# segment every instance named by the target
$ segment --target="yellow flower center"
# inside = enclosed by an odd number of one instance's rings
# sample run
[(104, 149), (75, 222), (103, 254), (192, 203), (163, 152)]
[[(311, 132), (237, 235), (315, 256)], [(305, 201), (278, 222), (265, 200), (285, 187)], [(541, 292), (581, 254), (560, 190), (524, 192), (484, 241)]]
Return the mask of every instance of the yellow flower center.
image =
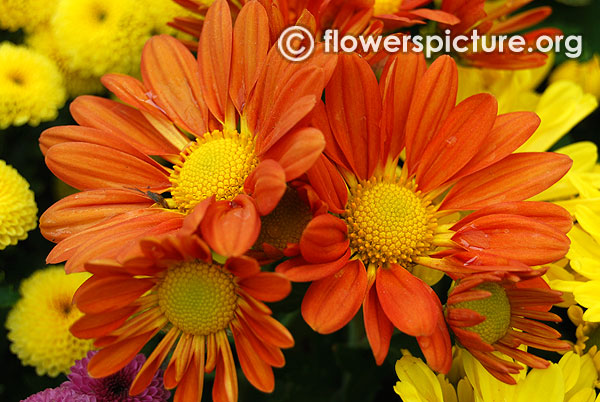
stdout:
[(214, 195), (217, 200), (231, 200), (243, 192), (244, 182), (249, 175), (257, 165), (259, 161), (254, 152), (254, 144), (250, 138), (236, 132), (222, 131), (213, 131), (198, 140), (182, 152), (181, 159), (175, 166), (170, 178), (172, 184), (171, 193), (173, 199), (180, 210), (188, 211), (192, 209), (203, 200)]
[(348, 226), (348, 232), (352, 251), (358, 254), (365, 264), (369, 262), (381, 266), (385, 266), (391, 263), (411, 262), (413, 257), (420, 255), (430, 248), (436, 223), (429, 201), (423, 200), (413, 188), (397, 182), (384, 181), (372, 179), (361, 183), (351, 189), (346, 210), (343, 216)]
[(288, 188), (276, 208), (268, 215), (261, 218), (261, 231), (259, 236), (255, 245), (255, 249), (262, 249), (262, 244), (266, 243), (280, 250), (284, 249), (288, 243), (298, 243), (304, 229), (312, 218), (311, 211), (309, 207), (298, 195), (297, 191), (291, 188)]
[(489, 344), (493, 344), (504, 336), (510, 327), (511, 309), (509, 300), (502, 286), (495, 283), (484, 283), (474, 288), (490, 292), (491, 296), (483, 299), (463, 302), (455, 304), (453, 308), (462, 308), (472, 310), (487, 318), (486, 320), (467, 329), (480, 335), (483, 341)]
[(393, 14), (399, 11), (400, 7), (402, 3), (402, 0), (375, 0), (374, 5), (374, 15), (389, 14)]
[(221, 266), (197, 261), (181, 263), (169, 269), (157, 288), (159, 306), (172, 325), (176, 327), (185, 333), (196, 335), (206, 335), (213, 334), (226, 328), (234, 317), (237, 306), (236, 286), (232, 274), (224, 270)]

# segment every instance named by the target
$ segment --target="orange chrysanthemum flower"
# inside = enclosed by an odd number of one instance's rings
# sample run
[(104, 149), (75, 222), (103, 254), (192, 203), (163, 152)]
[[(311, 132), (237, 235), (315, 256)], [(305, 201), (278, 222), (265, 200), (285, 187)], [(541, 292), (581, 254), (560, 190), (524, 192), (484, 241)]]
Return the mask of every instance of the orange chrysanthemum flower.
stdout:
[[(198, 220), (204, 224), (206, 208), (201, 207), (187, 217), (183, 229), (176, 234), (168, 234), (142, 239), (121, 263), (113, 260), (96, 260), (86, 264), (86, 270), (94, 274), (76, 292), (74, 300), (80, 310), (86, 314), (70, 328), (73, 334), (81, 338), (95, 338), (95, 344), (100, 350), (90, 361), (88, 368), (91, 377), (103, 377), (116, 372), (128, 364), (150, 340), (162, 330), (165, 334), (136, 376), (129, 391), (131, 395), (136, 395), (146, 388), (167, 356), (171, 356), (164, 375), (165, 388), (177, 388), (174, 401), (201, 401), (204, 374), (216, 370), (212, 393), (214, 401), (237, 401), (237, 374), (227, 333), (232, 333), (239, 362), (246, 377), (257, 389), (270, 393), (274, 387), (273, 367), (281, 367), (286, 363), (280, 348), (293, 347), (293, 338), (284, 326), (271, 317), (271, 311), (263, 302), (280, 301), (292, 290), (289, 281), (280, 274), (260, 271), (257, 261), (251, 258), (231, 256), (222, 264), (212, 259), (210, 245), (189, 229), (195, 227)], [(216, 241), (229, 242), (230, 232), (216, 237)], [(247, 239), (244, 243), (247, 249), (256, 241), (256, 237)], [(221, 200), (214, 205), (221, 206), (228, 203)]]
[[(523, 31), (542, 21), (551, 14), (552, 10), (549, 6), (538, 7), (514, 15), (508, 16), (533, 0), (502, 1), (494, 2), (493, 6), (486, 7), (486, 0), (443, 0), (441, 10), (458, 17), (460, 21), (458, 24), (450, 25), (440, 24), (440, 30), (450, 29), (452, 35), (465, 35), (470, 36), (475, 29), (480, 35), (504, 35)], [(510, 69), (522, 69), (543, 66), (548, 56), (534, 48), (538, 37), (545, 35), (552, 37), (561, 35), (561, 31), (554, 28), (542, 28), (523, 34), (526, 52), (512, 52), (508, 49), (498, 50), (491, 52), (471, 52), (462, 53), (458, 56), (463, 58), (470, 64), (476, 67)], [(534, 51), (527, 51), (528, 47)]]
[[(410, 272), (423, 266), (455, 274), (495, 270), (522, 272), (532, 271), (529, 266), (552, 262), (564, 256), (570, 244), (566, 234), (571, 225), (570, 215), (563, 209), (550, 204), (524, 201), (551, 185), (566, 173), (573, 162), (566, 156), (550, 153), (512, 153), (534, 132), (539, 123), (538, 116), (528, 112), (497, 115), (497, 101), (489, 94), (478, 94), (456, 105), (457, 73), (455, 62), (448, 56), (439, 57), (428, 69), (422, 55), (408, 53), (394, 56), (388, 61), (379, 84), (368, 64), (354, 53), (341, 56), (325, 92), (326, 105), (320, 103), (313, 113), (312, 121), (326, 136), (325, 155), (306, 173), (311, 184), (333, 213), (316, 216), (306, 227), (299, 244), (301, 256), (284, 262), (276, 269), (294, 281), (312, 281), (302, 303), (302, 313), (309, 326), (321, 333), (329, 333), (344, 327), (362, 306), (366, 332), (377, 363), (381, 364), (387, 354), (393, 327), (416, 337), (431, 367), (442, 372), (449, 370), (451, 361), (450, 341), (440, 302), (431, 288)], [(406, 150), (406, 160), (401, 169), (397, 166), (402, 149)], [(459, 211), (475, 211), (461, 220)]]
[[(265, 215), (272, 211), (286, 190), (286, 183), (302, 175), (316, 160), (324, 147), (323, 135), (317, 129), (303, 126), (301, 122), (319, 100), (325, 83), (326, 72), (335, 66), (336, 57), (316, 56), (304, 63), (291, 63), (282, 58), (275, 46), (270, 49), (268, 17), (264, 8), (256, 1), (249, 2), (241, 11), (233, 28), (229, 9), (225, 0), (217, 0), (207, 13), (198, 51), (198, 61), (177, 39), (164, 35), (152, 38), (144, 48), (141, 65), (143, 82), (124, 75), (110, 74), (103, 77), (103, 83), (126, 104), (91, 96), (78, 97), (71, 105), (71, 111), (79, 126), (54, 127), (41, 134), (40, 143), (50, 170), (63, 181), (83, 191), (58, 202), (42, 216), (40, 226), (44, 237), (58, 243), (47, 259), (56, 262), (67, 260), (66, 271), (78, 271), (89, 258), (109, 257), (142, 236), (171, 232), (179, 228), (184, 216), (204, 199), (231, 200), (241, 193), (250, 195), (254, 201), (242, 205), (249, 210), (245, 215), (250, 222), (256, 221), (255, 214)], [(240, 220), (238, 230), (253, 232), (255, 228)]]
[(500, 358), (494, 352), (499, 352), (533, 368), (547, 368), (551, 363), (518, 348), (521, 344), (540, 349), (554, 351), (565, 351), (571, 349), (571, 344), (558, 339), (561, 333), (537, 321), (539, 320), (561, 322), (560, 317), (548, 311), (553, 305), (561, 302), (560, 292), (552, 291), (540, 277), (546, 270), (538, 270), (531, 273), (526, 280), (503, 272), (494, 272), (469, 275), (457, 281), (449, 294), (445, 313), (447, 322), (459, 342), (494, 376), (505, 383), (516, 384), (515, 380), (510, 374), (517, 374), (523, 367), (515, 362)]

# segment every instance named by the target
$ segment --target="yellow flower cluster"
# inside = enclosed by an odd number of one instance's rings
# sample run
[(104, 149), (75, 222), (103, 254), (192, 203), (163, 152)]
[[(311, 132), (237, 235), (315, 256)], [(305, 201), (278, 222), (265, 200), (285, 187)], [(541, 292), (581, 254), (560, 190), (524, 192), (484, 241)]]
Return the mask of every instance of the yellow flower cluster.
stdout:
[(52, 120), (56, 118), (58, 109), (63, 106), (66, 98), (62, 77), (55, 64), (48, 58), (26, 47), (14, 45), (8, 42), (2, 42), (0, 46), (0, 130), (4, 129), (11, 125), (19, 126), (28, 123), (34, 127), (42, 121)]
[(72, 303), (73, 295), (77, 289), (90, 275), (86, 273), (79, 273), (66, 275), (63, 266), (53, 266), (35, 272), (32, 276), (22, 282), (20, 290), (21, 298), (9, 313), (6, 323), (8, 331), (8, 339), (12, 342), (11, 351), (17, 355), (24, 365), (34, 366), (38, 375), (47, 374), (54, 377), (61, 373), (68, 373), (75, 360), (83, 358), (92, 347), (92, 341), (79, 339), (73, 336), (69, 331), (70, 326), (83, 315)]
[(10, 245), (15, 245), (18, 241), (27, 238), (27, 232), (35, 228), (37, 224), (37, 207), (34, 198), (34, 193), (29, 189), (29, 185), (25, 179), (13, 168), (0, 159), (0, 251)]

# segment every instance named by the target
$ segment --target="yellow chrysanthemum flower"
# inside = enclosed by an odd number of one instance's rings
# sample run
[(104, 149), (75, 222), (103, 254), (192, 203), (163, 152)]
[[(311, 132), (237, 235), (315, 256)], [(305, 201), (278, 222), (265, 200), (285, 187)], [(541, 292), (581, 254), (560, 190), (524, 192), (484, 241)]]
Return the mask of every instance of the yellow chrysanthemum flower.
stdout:
[(56, 65), (48, 58), (26, 47), (14, 45), (8, 42), (2, 42), (0, 46), (0, 130), (4, 129), (11, 125), (21, 125), (28, 123), (34, 127), (42, 121), (54, 120), (57, 116), (59, 110), (64, 104), (66, 97), (62, 77)]
[(75, 360), (83, 358), (92, 347), (92, 340), (84, 340), (74, 337), (69, 330), (70, 326), (83, 315), (72, 303), (73, 295), (77, 289), (90, 275), (86, 273), (65, 274), (63, 266), (52, 266), (45, 269), (39, 270), (22, 282), (20, 289), (21, 298), (9, 313), (6, 323), (8, 331), (8, 339), (12, 342), (11, 351), (16, 354), (24, 365), (34, 366), (38, 375), (48, 375), (54, 377), (61, 373), (68, 373)]
[(584, 91), (593, 95), (598, 99), (600, 98), (600, 55), (595, 54), (591, 59), (585, 62), (579, 62), (575, 59), (566, 61), (556, 68), (550, 77), (550, 82), (553, 82), (561, 80), (567, 80), (572, 81), (580, 85)]
[[(454, 353), (458, 356), (448, 377), (441, 374), (436, 375), (422, 360), (411, 356), (405, 356), (396, 363), (396, 370), (399, 380), (394, 388), (396, 392), (404, 401), (419, 402), (594, 402), (595, 398), (594, 383), (599, 379), (590, 355), (580, 356), (573, 352), (566, 353), (557, 364), (553, 364), (547, 369), (531, 369), (527, 375), (523, 372), (515, 376), (518, 385), (508, 385), (496, 379), (474, 358), (467, 352), (456, 347)], [(454, 373), (459, 373), (458, 378), (452, 378)]]
[(26, 0), (2, 0), (0, 3), (0, 29), (7, 29), (13, 31), (22, 28), (29, 32), (48, 22), (52, 15), (56, 5), (56, 1)]
[(57, 42), (53, 35), (52, 30), (46, 27), (37, 30), (33, 33), (27, 36), (27, 45), (46, 56), (54, 61), (62, 74), (65, 87), (69, 98), (73, 98), (80, 95), (87, 94), (96, 94), (100, 93), (104, 90), (99, 77), (89, 75), (89, 71), (76, 70), (69, 68), (68, 62), (66, 57), (62, 55), (57, 46)]
[(51, 25), (58, 49), (65, 59), (69, 70), (82, 72), (89, 76), (99, 77), (106, 73), (115, 73), (134, 74), (138, 71), (141, 52), (143, 45), (150, 35), (151, 25), (146, 12), (140, 12), (139, 2), (132, 0), (60, 0), (52, 20)]
[(23, 240), (27, 238), (27, 232), (33, 229), (37, 226), (37, 208), (34, 197), (34, 193), (29, 189), (29, 183), (12, 167), (0, 159), (0, 251), (10, 245), (15, 245), (19, 240)]

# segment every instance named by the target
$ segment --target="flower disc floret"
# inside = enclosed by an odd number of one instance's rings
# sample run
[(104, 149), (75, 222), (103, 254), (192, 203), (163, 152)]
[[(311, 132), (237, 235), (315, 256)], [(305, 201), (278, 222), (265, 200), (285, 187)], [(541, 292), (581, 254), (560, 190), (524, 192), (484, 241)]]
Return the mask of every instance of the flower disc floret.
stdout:
[(374, 179), (360, 183), (351, 190), (344, 216), (347, 224), (351, 250), (357, 253), (364, 262), (369, 262), (383, 266), (390, 263), (410, 262), (414, 256), (420, 255), (429, 248), (435, 226), (435, 222), (429, 202), (422, 199), (414, 189), (397, 182), (390, 182)]
[(199, 139), (183, 151), (179, 163), (174, 166), (174, 170), (170, 177), (172, 185), (171, 194), (178, 208), (182, 210), (190, 210), (203, 200), (214, 195), (217, 200), (231, 200), (243, 192), (245, 180), (258, 164), (259, 160), (254, 153), (254, 144), (247, 136), (227, 131), (214, 131)]
[(226, 328), (234, 317), (237, 306), (236, 286), (233, 280), (233, 275), (217, 265), (196, 261), (181, 263), (169, 269), (157, 289), (159, 305), (164, 314), (173, 325), (185, 333), (196, 335), (210, 335)]

